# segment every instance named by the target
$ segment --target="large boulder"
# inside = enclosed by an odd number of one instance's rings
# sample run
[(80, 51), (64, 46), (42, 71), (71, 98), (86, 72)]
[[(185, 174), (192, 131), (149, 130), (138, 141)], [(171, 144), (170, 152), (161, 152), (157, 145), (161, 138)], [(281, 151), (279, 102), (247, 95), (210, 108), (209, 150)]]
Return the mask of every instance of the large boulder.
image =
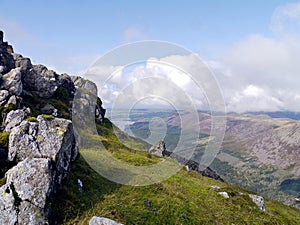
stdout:
[(102, 217), (97, 217), (95, 216), (89, 221), (89, 225), (124, 225), (122, 224), (110, 219)]
[(20, 125), (12, 129), (9, 139), (8, 161), (20, 162), (28, 157), (45, 158), (50, 158), (55, 164), (55, 170), (57, 183), (60, 183), (69, 170), (71, 161), (76, 158), (78, 151), (76, 146), (72, 124), (70, 120), (55, 118), (49, 118), (39, 115), (36, 122), (23, 121)]
[(32, 68), (27, 71), (24, 74), (23, 82), (24, 86), (24, 90), (40, 97), (45, 98), (49, 98), (53, 96), (58, 87), (58, 74), (51, 70), (48, 70), (46, 66), (40, 65), (33, 65)]
[(51, 160), (42, 158), (28, 158), (21, 162), (6, 173), (7, 181), (5, 185), (0, 188), (0, 224), (26, 224), (30, 225), (41, 224), (48, 224), (48, 199), (52, 192), (52, 187), (53, 183), (52, 179)]
[(14, 68), (16, 69), (12, 69), (9, 73), (5, 74), (2, 78), (2, 82), (0, 86), (1, 89), (4, 89), (10, 92), (11, 94), (19, 96), (22, 94), (23, 90), (23, 86), (21, 78), (22, 78), (21, 72), (20, 68)]
[(52, 181), (51, 160), (46, 158), (26, 158), (25, 160), (19, 163), (14, 167), (7, 172), (6, 175), (7, 180), (6, 183), (13, 186), (21, 201), (27, 201), (39, 208), (44, 208), (46, 204), (47, 197), (49, 197), (51, 193), (52, 185)]

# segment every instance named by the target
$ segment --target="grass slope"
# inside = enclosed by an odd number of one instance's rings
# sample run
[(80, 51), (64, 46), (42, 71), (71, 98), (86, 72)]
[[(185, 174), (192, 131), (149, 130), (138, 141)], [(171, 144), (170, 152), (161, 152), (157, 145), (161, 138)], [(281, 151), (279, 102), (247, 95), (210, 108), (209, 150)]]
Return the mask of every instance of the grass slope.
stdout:
[[(300, 211), (296, 209), (286, 206), (278, 202), (266, 200), (266, 206), (269, 212), (263, 212), (258, 209), (247, 195), (240, 195), (239, 192), (250, 193), (237, 187), (208, 178), (201, 176), (195, 172), (188, 172), (183, 169), (170, 178), (160, 183), (142, 187), (127, 186), (114, 183), (104, 178), (98, 174), (90, 167), (81, 155), (72, 166), (71, 172), (64, 181), (62, 186), (52, 200), (53, 214), (56, 224), (87, 224), (92, 216), (101, 216), (109, 218), (125, 224), (231, 224), (300, 224)], [(134, 165), (140, 165), (154, 163), (159, 159), (148, 155), (141, 151), (133, 151), (119, 143), (113, 133), (111, 123), (107, 120), (104, 125), (98, 128), (99, 133), (101, 133), (100, 139), (105, 140), (104, 145), (120, 159), (125, 161)], [(230, 196), (229, 200), (224, 198), (217, 193), (220, 191), (227, 191)], [(83, 192), (79, 191), (77, 181), (79, 178), (83, 183)], [(216, 190), (211, 188), (212, 185), (217, 185), (221, 187), (221, 190)], [(138, 146), (139, 142), (134, 145)], [(131, 138), (128, 142), (132, 142)]]

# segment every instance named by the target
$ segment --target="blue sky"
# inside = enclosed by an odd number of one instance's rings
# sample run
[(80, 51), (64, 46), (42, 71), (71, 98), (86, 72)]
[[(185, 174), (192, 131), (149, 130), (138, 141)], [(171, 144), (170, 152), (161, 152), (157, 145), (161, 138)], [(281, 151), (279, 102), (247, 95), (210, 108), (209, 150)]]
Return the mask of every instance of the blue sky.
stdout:
[[(223, 1), (219, 0), (205, 1), (79, 1), (42, 1), (32, 0), (26, 1), (0, 0), (0, 29), (5, 32), (5, 37), (14, 47), (15, 51), (31, 58), (34, 63), (41, 63), (61, 73), (77, 74), (89, 67), (99, 56), (122, 44), (142, 40), (161, 40), (176, 43), (198, 54), (213, 67), (231, 111), (242, 102), (246, 102), (243, 109), (237, 111), (254, 110), (248, 107), (247, 101), (251, 101), (259, 95), (263, 97), (264, 101), (260, 103), (258, 109), (267, 110), (290, 109), (298, 112), (300, 107), (294, 107), (300, 99), (300, 93), (296, 91), (300, 80), (296, 76), (299, 71), (296, 61), (299, 54), (294, 52), (300, 45), (299, 38), (300, 4), (296, 1), (272, 0), (260, 1), (256, 0), (248, 1)], [(295, 102), (288, 102), (283, 96), (295, 97)], [(276, 68), (284, 58), (292, 60), (283, 63), (280, 68)], [(281, 57), (274, 59), (274, 54)], [(246, 63), (250, 61), (256, 63)]]
[[(248, 35), (258, 33), (271, 36), (270, 25), (271, 18), (275, 8), (287, 2), (280, 0), (256, 1), (223, 1), (219, 0), (207, 1), (89, 1), (20, 1), (2, 0), (0, 11), (0, 27), (5, 30), (7, 39), (12, 43), (17, 51), (30, 56), (38, 63), (42, 63), (58, 68), (62, 73), (63, 67), (61, 60), (65, 57), (67, 66), (65, 70), (73, 73), (86, 66), (87, 61), (96, 55), (100, 55), (121, 44), (128, 42), (147, 39), (162, 40), (176, 43), (198, 53), (203, 57), (216, 58), (229, 47)], [(84, 59), (82, 63), (76, 63), (76, 59)]]

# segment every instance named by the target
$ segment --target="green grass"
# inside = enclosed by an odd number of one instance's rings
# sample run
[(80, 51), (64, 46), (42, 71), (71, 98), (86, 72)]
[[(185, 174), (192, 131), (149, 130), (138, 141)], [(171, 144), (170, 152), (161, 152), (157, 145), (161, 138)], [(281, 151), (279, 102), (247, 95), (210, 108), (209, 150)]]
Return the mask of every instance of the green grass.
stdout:
[[(25, 106), (30, 108), (32, 112), (31, 116), (36, 117), (41, 114), (42, 114), (40, 110), (42, 108), (47, 104), (49, 104), (55, 107), (58, 111), (58, 116), (63, 118), (70, 119), (71, 115), (70, 114), (69, 108), (72, 108), (70, 104), (69, 105), (69, 101), (70, 100), (65, 97), (59, 98), (63, 92), (59, 92), (59, 94), (57, 94), (57, 98), (53, 98), (47, 99), (36, 96), (31, 96), (27, 95), (23, 97), (23, 103)], [(56, 92), (55, 95), (56, 97)]]
[[(100, 136), (89, 134), (95, 144), (90, 144), (89, 149), (81, 151), (81, 155), (72, 166), (71, 171), (54, 197), (52, 205), (54, 222), (58, 224), (88, 224), (89, 220), (94, 216), (106, 217), (125, 224), (220, 224), (300, 224), (300, 211), (275, 201), (266, 200), (266, 206), (269, 212), (263, 212), (257, 208), (247, 195), (240, 195), (239, 192), (250, 193), (237, 187), (202, 176), (195, 172), (187, 172), (182, 168), (178, 173), (162, 182), (142, 187), (122, 185), (110, 181), (96, 173), (85, 160), (97, 159), (97, 152), (93, 150), (97, 141), (102, 140), (108, 151), (104, 154), (111, 154), (117, 159), (132, 165), (142, 166), (155, 163), (159, 161), (158, 157), (149, 156), (146, 152), (135, 150), (134, 151), (120, 143), (112, 131), (112, 125), (107, 119), (103, 126), (97, 126)], [(227, 191), (231, 197), (225, 200), (217, 191)], [(83, 182), (83, 191), (80, 193), (77, 183), (77, 178)], [(212, 185), (218, 185), (222, 189), (216, 190), (211, 188)], [(151, 204), (145, 204), (145, 201), (151, 201)], [(141, 148), (144, 143), (137, 143)]]
[(7, 149), (8, 148), (9, 140), (9, 134), (7, 132), (3, 131), (4, 132), (0, 132), (0, 147)]
[(49, 120), (47, 119), (52, 119), (56, 118), (52, 115), (42, 115), (43, 118)]
[(37, 118), (35, 117), (29, 117), (24, 120), (31, 122), (36, 122), (37, 120)]
[(2, 178), (0, 178), (0, 187), (4, 185), (6, 182), (6, 178), (4, 177)]
[[(175, 175), (165, 181), (160, 183), (142, 187), (136, 187), (116, 184), (102, 177), (90, 168), (81, 156), (72, 167), (72, 171), (68, 176), (63, 185), (58, 191), (53, 203), (54, 215), (58, 224), (87, 224), (92, 216), (104, 216), (126, 224), (232, 224), (300, 224), (300, 211), (277, 202), (266, 200), (266, 205), (269, 212), (263, 212), (257, 209), (254, 204), (247, 195), (238, 195), (240, 191), (247, 193), (247, 191), (241, 189), (206, 177), (201, 176), (195, 172), (188, 172), (182, 169)], [(232, 197), (229, 199), (225, 199), (217, 193), (217, 191), (211, 188), (212, 185), (217, 185), (223, 188), (219, 191), (227, 191)], [(77, 178), (83, 182), (83, 192), (78, 191)], [(151, 201), (153, 206), (149, 206), (144, 203), (145, 200)], [(154, 208), (156, 208), (156, 216), (154, 213)]]

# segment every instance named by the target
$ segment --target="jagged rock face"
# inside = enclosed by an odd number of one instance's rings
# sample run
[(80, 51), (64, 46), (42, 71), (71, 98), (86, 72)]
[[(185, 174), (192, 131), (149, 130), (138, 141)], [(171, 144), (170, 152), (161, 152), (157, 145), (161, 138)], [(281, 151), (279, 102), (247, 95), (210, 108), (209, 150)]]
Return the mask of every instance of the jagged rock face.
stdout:
[(148, 151), (151, 155), (152, 154), (158, 156), (164, 156), (166, 151), (166, 149), (165, 142), (161, 141), (159, 142), (155, 145), (151, 147)]
[(45, 66), (41, 65), (33, 65), (32, 69), (31, 69), (25, 73), (23, 77), (24, 89), (25, 90), (43, 98), (49, 98), (53, 96), (58, 87), (58, 74), (51, 70), (48, 70)]
[[(92, 93), (98, 93), (95, 84), (81, 78), (75, 79), (81, 84), (75, 87), (73, 80), (66, 74), (60, 75), (42, 65), (32, 65), (30, 59), (14, 53), (12, 47), (3, 41), (3, 34), (0, 30), (0, 117), (2, 125), (0, 129), (9, 133), (9, 146), (0, 146), (0, 158), (1, 174), (6, 172), (6, 184), (0, 188), (0, 224), (47, 224), (52, 221), (49, 216), (51, 209), (50, 198), (69, 171), (71, 162), (77, 158), (78, 148), (75, 140), (72, 122), (69, 120), (40, 115), (36, 118), (31, 118), (32, 123), (25, 119), (32, 116), (32, 111), (42, 112), (56, 116), (59, 110), (50, 104), (40, 104), (34, 101), (40, 98), (45, 99), (54, 98), (66, 105), (71, 104), (70, 98), (75, 96), (76, 88), (84, 87)], [(94, 105), (89, 107), (99, 120), (103, 120), (105, 111), (102, 107), (102, 101), (93, 94)], [(33, 108), (26, 108), (25, 105), (32, 105), (25, 102), (32, 98)], [(91, 98), (88, 94), (87, 101), (91, 105)]]
[(51, 119), (46, 119), (39, 115), (36, 122), (32, 122), (24, 121), (18, 126), (12, 129), (9, 142), (8, 160), (18, 162), (30, 157), (45, 158), (51, 158), (55, 162), (58, 182), (59, 184), (68, 171), (71, 161), (75, 159), (77, 155), (77, 150), (71, 121), (57, 118)]
[(89, 222), (89, 225), (124, 225), (120, 223), (118, 223), (115, 221), (102, 217), (98, 217), (94, 216)]
[(13, 51), (12, 46), (8, 45), (8, 43), (3, 41), (3, 33), (4, 32), (0, 31), (0, 68), (0, 74), (4, 74), (8, 73), (11, 69), (15, 68), (15, 63), (12, 55), (10, 54), (14, 52)]
[(9, 91), (11, 94), (19, 96), (22, 94), (23, 90), (23, 85), (21, 79), (21, 72), (20, 68), (16, 68), (14, 69), (13, 69), (8, 73), (3, 76), (2, 79), (3, 80), (1, 85), (0, 88)]

